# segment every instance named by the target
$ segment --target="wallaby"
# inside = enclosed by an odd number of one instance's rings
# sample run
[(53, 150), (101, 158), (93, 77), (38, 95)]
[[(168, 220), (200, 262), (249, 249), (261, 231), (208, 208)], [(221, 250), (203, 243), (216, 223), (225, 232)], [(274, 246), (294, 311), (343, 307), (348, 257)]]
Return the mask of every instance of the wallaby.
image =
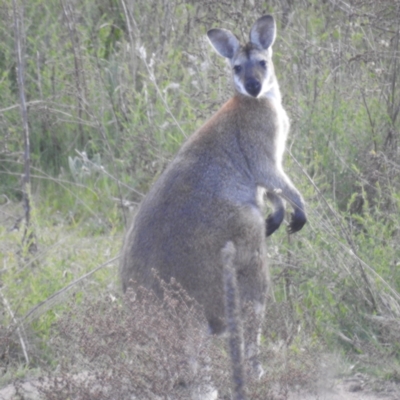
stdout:
[[(232, 71), (235, 94), (222, 108), (186, 141), (174, 159), (153, 186), (143, 201), (133, 223), (126, 236), (123, 249), (120, 273), (124, 292), (130, 286), (143, 285), (161, 295), (159, 284), (151, 270), (156, 269), (160, 278), (168, 282), (173, 276), (203, 308), (212, 333), (220, 333), (226, 329), (224, 302), (223, 261), (222, 249), (230, 242), (233, 249), (232, 264), (235, 269), (241, 309), (250, 301), (259, 317), (259, 326), (264, 312), (268, 281), (265, 235), (271, 235), (284, 220), (284, 199), (295, 209), (288, 227), (290, 233), (300, 230), (306, 222), (304, 199), (283, 171), (282, 160), (289, 124), (287, 115), (281, 104), (281, 95), (271, 59), (276, 28), (273, 16), (267, 15), (257, 20), (250, 31), (250, 40), (244, 47), (229, 30), (213, 29), (208, 32), (208, 37), (215, 50), (229, 61)], [(264, 191), (275, 209), (265, 222), (262, 209)], [(253, 343), (245, 343), (245, 357), (249, 359), (257, 355), (258, 332)]]

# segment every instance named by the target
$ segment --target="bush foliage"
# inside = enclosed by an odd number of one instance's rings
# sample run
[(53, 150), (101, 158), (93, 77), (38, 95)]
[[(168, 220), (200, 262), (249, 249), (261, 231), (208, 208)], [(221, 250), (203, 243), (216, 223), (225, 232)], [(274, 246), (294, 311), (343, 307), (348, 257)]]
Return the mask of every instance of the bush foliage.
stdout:
[[(306, 199), (309, 222), (301, 232), (289, 238), (283, 228), (268, 240), (273, 284), (270, 303), (273, 310), (287, 311), (267, 314), (282, 320), (282, 326), (265, 332), (265, 340), (294, 346), (299, 331), (306, 332), (307, 337), (332, 349), (340, 349), (362, 369), (370, 368), (383, 359), (389, 376), (398, 372), (400, 299), (400, 116), (400, 0), (349, 0), (345, 2), (306, 0), (234, 1), (186, 0), (98, 0), (5, 0), (0, 7), (0, 197), (0, 293), (4, 306), (0, 326), (1, 362), (5, 371), (27, 362), (31, 366), (56, 365), (60, 362), (50, 346), (55, 322), (68, 306), (66, 300), (71, 292), (62, 289), (119, 253), (124, 227), (140, 200), (185, 139), (232, 95), (226, 66), (209, 47), (204, 33), (214, 26), (232, 30), (244, 41), (254, 20), (264, 13), (275, 15), (279, 31), (274, 48), (275, 67), (291, 125), (284, 167)], [(31, 182), (32, 212), (31, 225), (37, 246), (33, 248), (23, 238), (23, 211), (20, 205), (24, 145), (16, 70), (14, 23), (15, 11), (21, 22), (21, 37), (31, 150)], [(75, 301), (79, 306), (84, 291), (94, 299), (118, 288), (115, 261), (72, 286)]]

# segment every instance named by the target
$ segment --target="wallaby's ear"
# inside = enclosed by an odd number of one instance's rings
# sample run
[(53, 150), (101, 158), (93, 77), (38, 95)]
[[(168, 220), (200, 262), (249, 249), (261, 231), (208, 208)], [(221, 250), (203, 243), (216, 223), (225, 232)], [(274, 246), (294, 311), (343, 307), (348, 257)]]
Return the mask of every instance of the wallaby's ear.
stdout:
[(232, 34), (229, 30), (221, 29), (212, 29), (207, 32), (207, 35), (211, 43), (214, 48), (220, 55), (229, 59), (232, 59), (234, 55), (238, 50), (240, 46), (239, 42), (235, 35)]
[(276, 26), (274, 18), (270, 15), (265, 15), (257, 20), (254, 24), (250, 32), (250, 42), (255, 45), (261, 49), (267, 49), (272, 46), (275, 40), (276, 34)]

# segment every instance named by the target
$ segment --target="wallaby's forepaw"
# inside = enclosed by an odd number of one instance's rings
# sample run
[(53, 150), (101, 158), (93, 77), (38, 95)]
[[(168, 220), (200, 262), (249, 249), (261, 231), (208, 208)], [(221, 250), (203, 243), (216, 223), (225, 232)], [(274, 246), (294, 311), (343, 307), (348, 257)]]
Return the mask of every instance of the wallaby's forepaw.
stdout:
[(265, 222), (266, 222), (266, 234), (267, 238), (269, 236), (277, 230), (281, 224), (284, 218), (284, 209), (283, 208), (277, 210), (273, 213), (268, 216)]
[(288, 229), (288, 233), (292, 234), (302, 229), (305, 224), (307, 221), (306, 215), (305, 215), (304, 211), (300, 209), (296, 209), (294, 213), (291, 214), (291, 220)]

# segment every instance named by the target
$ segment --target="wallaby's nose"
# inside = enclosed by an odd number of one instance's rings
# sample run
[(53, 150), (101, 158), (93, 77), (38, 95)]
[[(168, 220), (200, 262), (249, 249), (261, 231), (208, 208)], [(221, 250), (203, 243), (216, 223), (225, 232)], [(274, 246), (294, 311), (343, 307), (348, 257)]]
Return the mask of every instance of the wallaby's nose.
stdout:
[(246, 90), (251, 96), (256, 97), (257, 97), (261, 90), (261, 85), (259, 81), (253, 78), (249, 78), (246, 82), (245, 84), (245, 88)]

